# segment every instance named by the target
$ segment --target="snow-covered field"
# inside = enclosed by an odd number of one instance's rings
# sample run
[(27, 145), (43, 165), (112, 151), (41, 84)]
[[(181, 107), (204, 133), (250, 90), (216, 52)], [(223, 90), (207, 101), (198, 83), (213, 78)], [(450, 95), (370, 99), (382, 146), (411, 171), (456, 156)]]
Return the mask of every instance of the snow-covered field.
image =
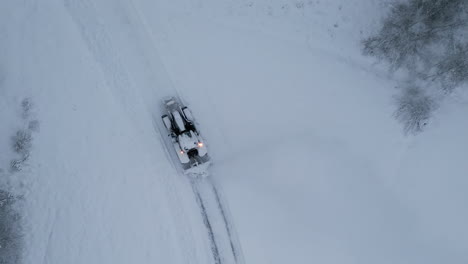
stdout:
[[(376, 28), (388, 1), (368, 0), (357, 1), (205, 0), (188, 1), (116, 0), (25, 0), (0, 3), (0, 168), (1, 186), (22, 197), (21, 206), (24, 237), (23, 263), (244, 263), (292, 263), (467, 263), (468, 257), (467, 164), (468, 144), (468, 95), (447, 99), (423, 135), (405, 137), (393, 117), (392, 97), (396, 83), (384, 67), (361, 55), (359, 40)], [(213, 163), (210, 180), (195, 182), (178, 173), (165, 149), (163, 140), (158, 129), (160, 99), (177, 93), (192, 109), (208, 142)], [(21, 172), (10, 172), (10, 161), (18, 155), (10, 147), (11, 136), (36, 120), (40, 123), (32, 129), (32, 150)], [(25, 117), (21, 105), (25, 97), (32, 102), (30, 113)]]

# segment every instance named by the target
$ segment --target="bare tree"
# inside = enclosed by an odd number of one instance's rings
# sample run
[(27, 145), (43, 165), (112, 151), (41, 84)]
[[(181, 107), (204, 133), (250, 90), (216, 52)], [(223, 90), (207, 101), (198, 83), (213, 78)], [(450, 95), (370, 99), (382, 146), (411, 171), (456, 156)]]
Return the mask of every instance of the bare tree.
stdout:
[(459, 43), (453, 46), (453, 48), (448, 48), (445, 55), (441, 61), (436, 64), (435, 74), (431, 76), (432, 80), (440, 80), (442, 85), (443, 89), (447, 91), (451, 91), (455, 87), (464, 82), (468, 81), (468, 43), (462, 44)]
[(419, 87), (413, 86), (405, 88), (397, 98), (398, 109), (395, 114), (396, 118), (403, 123), (405, 131), (419, 132), (435, 107), (435, 100), (422, 91), (426, 88), (437, 86), (445, 92), (449, 92), (468, 80), (468, 40), (466, 36), (468, 31), (468, 0), (396, 0), (388, 15), (383, 21), (381, 28), (377, 33), (363, 40), (363, 54), (374, 56), (381, 60), (389, 62), (392, 70), (403, 68), (409, 72), (413, 83), (422, 83)]
[(411, 66), (414, 67), (415, 63), (427, 61), (427, 56), (434, 53), (433, 45), (438, 45), (452, 39), (454, 34), (460, 29), (466, 28), (468, 19), (466, 11), (468, 6), (468, 0), (409, 0), (411, 1), (398, 2), (393, 6), (388, 16), (383, 21), (382, 27), (377, 34), (368, 38), (363, 41), (364, 49), (364, 53), (389, 61), (393, 67)]

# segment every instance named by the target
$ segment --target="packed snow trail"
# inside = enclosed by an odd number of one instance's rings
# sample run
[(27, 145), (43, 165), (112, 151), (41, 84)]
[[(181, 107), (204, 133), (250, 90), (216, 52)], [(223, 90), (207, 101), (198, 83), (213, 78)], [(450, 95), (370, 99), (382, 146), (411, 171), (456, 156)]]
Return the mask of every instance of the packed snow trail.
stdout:
[(218, 205), (219, 212), (221, 213), (226, 229), (227, 234), (229, 238), (231, 249), (236, 263), (245, 263), (245, 261), (240, 242), (238, 238), (237, 234), (232, 222), (232, 218), (229, 211), (227, 207), (227, 201), (223, 197), (220, 191), (218, 186), (217, 188), (215, 184), (211, 179), (212, 189), (214, 194)]
[(192, 179), (192, 183), (193, 191), (199, 205), (211, 243), (214, 259), (216, 263), (224, 263), (240, 264), (245, 263), (239, 242), (234, 232), (232, 224), (227, 216), (225, 202), (220, 199), (219, 192), (210, 178), (201, 178), (199, 179)]
[(216, 242), (215, 237), (211, 223), (208, 217), (208, 214), (206, 209), (205, 204), (199, 192), (195, 187), (195, 185), (193, 185), (194, 189), (194, 193), (196, 197), (198, 204), (199, 204), (204, 223), (208, 233), (210, 241), (211, 249), (212, 251), (215, 264), (221, 264), (220, 256), (218, 246)]
[[(210, 244), (214, 262), (218, 264), (231, 263), (243, 263), (243, 259), (238, 241), (233, 239), (232, 225), (227, 219), (225, 206), (223, 206), (217, 190), (210, 180), (188, 180), (181, 170), (176, 157), (172, 150), (171, 143), (167, 140), (165, 128), (161, 126), (160, 117), (162, 110), (154, 111), (155, 107), (150, 105), (155, 101), (150, 100), (145, 102), (150, 110), (155, 130), (162, 136), (162, 145), (166, 145), (165, 153), (180, 176), (184, 178), (186, 183), (190, 181), (195, 198), (200, 210), (202, 219), (206, 229), (206, 234)], [(123, 65), (118, 52), (119, 48), (113, 47), (119, 45), (114, 40), (99, 17), (96, 8), (92, 2), (84, 0), (80, 1), (73, 1), (65, 0), (66, 6), (75, 22), (82, 33), (83, 37), (95, 59), (100, 64), (115, 95), (129, 112), (129, 116), (136, 114), (134, 107), (130, 102), (141, 101), (140, 97), (133, 93), (131, 89), (138, 89), (134, 80)], [(158, 72), (159, 78), (164, 77), (168, 79), (163, 65), (153, 50), (151, 60), (152, 72)], [(134, 6), (119, 3), (126, 6), (120, 10), (133, 10), (127, 14), (127, 18), (133, 17), (132, 22), (144, 28), (145, 24)], [(161, 99), (171, 93), (177, 95), (177, 90), (170, 86), (157, 85), (158, 93), (156, 97)], [(143, 30), (139, 30), (133, 26), (131, 31), (138, 32), (137, 37), (141, 43), (152, 43), (152, 37)], [(173, 195), (171, 199), (175, 201), (174, 210), (178, 211), (174, 217), (179, 219), (176, 224), (180, 227), (184, 226), (185, 217), (176, 217), (184, 214), (175, 204), (181, 199)], [(184, 258), (187, 263), (194, 261), (196, 253), (189, 253)], [(189, 236), (182, 238), (181, 242), (199, 244)], [(176, 194), (175, 186), (168, 186), (172, 193)], [(191, 234), (187, 227), (182, 229), (186, 229), (183, 233)], [(171, 84), (170, 80), (162, 81)], [(118, 1), (115, 6), (120, 6)]]

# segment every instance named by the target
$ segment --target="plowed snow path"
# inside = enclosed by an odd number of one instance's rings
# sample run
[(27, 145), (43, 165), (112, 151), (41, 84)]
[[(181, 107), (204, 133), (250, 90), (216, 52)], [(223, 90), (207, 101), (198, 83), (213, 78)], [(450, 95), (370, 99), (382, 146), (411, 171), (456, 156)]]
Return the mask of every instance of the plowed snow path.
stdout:
[(215, 263), (227, 263), (238, 264), (245, 263), (241, 247), (233, 226), (228, 210), (226, 206), (227, 204), (221, 196), (219, 191), (211, 179), (207, 178), (208, 179), (198, 179), (192, 180), (192, 184), (193, 190), (201, 211), (204, 222), (208, 232)]
[[(120, 36), (114, 32), (110, 33), (106, 24), (114, 18), (105, 15), (106, 21), (101, 21), (102, 14), (97, 10), (103, 10), (92, 2), (87, 0), (77, 1), (66, 0), (65, 5), (81, 34), (91, 53), (100, 66), (106, 78), (107, 83), (115, 97), (124, 107), (130, 117), (139, 114), (138, 105), (147, 106), (147, 112), (153, 120), (160, 116), (157, 105), (162, 97), (177, 94), (177, 90), (173, 86), (166, 72), (163, 64), (158, 57), (156, 48), (150, 46), (154, 39), (145, 29), (145, 22), (133, 5), (119, 1), (112, 2), (113, 9), (122, 12), (127, 22), (122, 26), (127, 28), (125, 34)], [(226, 207), (222, 204), (219, 193), (209, 179), (204, 181), (192, 181), (192, 188), (195, 198), (192, 202), (197, 201), (199, 208), (194, 207), (192, 211), (199, 209), (202, 213), (195, 216), (200, 217), (207, 229), (206, 236), (208, 242), (209, 241), (214, 263), (244, 263), (243, 258), (237, 237), (233, 236), (233, 228), (226, 214)], [(185, 176), (179, 175), (179, 184), (174, 184), (168, 179), (164, 180), (168, 190), (169, 200), (172, 204), (172, 215), (178, 230), (182, 234), (179, 238), (182, 248), (192, 248), (180, 257), (184, 263), (202, 263), (207, 261), (197, 255), (197, 251), (205, 252), (206, 243), (199, 241), (206, 237), (193, 235), (193, 226), (184, 222), (190, 217), (178, 204), (188, 203), (180, 192), (186, 191), (190, 182)], [(136, 56), (141, 61), (133, 61), (133, 63), (145, 63), (144, 67), (135, 68), (146, 68), (146, 75), (142, 76), (142, 72), (132, 68), (132, 62), (128, 67), (128, 59), (135, 56), (124, 56), (125, 52)], [(144, 88), (139, 87), (139, 81), (142, 77), (148, 81)], [(127, 49), (131, 40), (139, 46), (132, 49)], [(157, 132), (164, 135), (159, 123)], [(173, 167), (180, 173), (177, 164)], [(172, 154), (165, 156), (173, 160)], [(177, 177), (177, 175), (170, 175), (168, 177)], [(140, 94), (133, 92), (139, 90)], [(125, 38), (130, 36), (130, 40)], [(149, 82), (151, 87), (147, 87)]]

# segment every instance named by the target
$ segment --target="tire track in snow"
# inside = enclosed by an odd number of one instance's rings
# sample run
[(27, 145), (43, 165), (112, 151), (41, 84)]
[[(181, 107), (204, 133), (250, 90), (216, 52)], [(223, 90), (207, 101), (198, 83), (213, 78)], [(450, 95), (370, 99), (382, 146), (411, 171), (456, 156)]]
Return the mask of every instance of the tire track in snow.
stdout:
[(202, 199), (199, 191), (195, 184), (192, 184), (193, 190), (196, 197), (198, 203), (200, 207), (203, 220), (204, 224), (207, 229), (210, 241), (212, 251), (214, 260), (216, 264), (221, 264), (221, 260), (220, 258), (218, 246), (215, 240), (215, 238), (212, 226), (208, 217), (204, 201)]
[(205, 179), (192, 179), (191, 181), (194, 193), (200, 208), (212, 247), (214, 258), (216, 263), (228, 264), (227, 263), (241, 264), (245, 263), (240, 245), (230, 219), (225, 201), (213, 182), (209, 177)]
[(228, 219), (226, 215), (227, 210), (224, 207), (222, 202), (218, 191), (214, 184), (214, 183), (211, 182), (213, 192), (215, 195), (216, 200), (218, 204), (219, 211), (220, 211), (224, 222), (229, 239), (232, 252), (236, 263), (244, 263), (244, 260), (240, 246), (240, 244), (236, 238), (236, 244), (234, 241), (234, 235), (232, 225)]
[(88, 0), (64, 0), (64, 5), (78, 29), (93, 59), (96, 61), (99, 68), (105, 76), (105, 83), (108, 89), (111, 93), (124, 107), (129, 116), (136, 115), (135, 107), (135, 102), (141, 101), (134, 92), (135, 85), (129, 74), (123, 65), (121, 56), (119, 56), (118, 50), (113, 43), (105, 25), (100, 18), (101, 16), (98, 12), (93, 2)]
[(51, 247), (51, 242), (54, 235), (54, 231), (57, 220), (59, 217), (59, 215), (60, 211), (56, 210), (55, 209), (53, 218), (51, 222), (51, 226), (47, 236), (47, 240), (45, 242), (45, 252), (43, 258), (42, 263), (46, 264), (50, 262), (51, 261), (49, 261), (52, 250)]

